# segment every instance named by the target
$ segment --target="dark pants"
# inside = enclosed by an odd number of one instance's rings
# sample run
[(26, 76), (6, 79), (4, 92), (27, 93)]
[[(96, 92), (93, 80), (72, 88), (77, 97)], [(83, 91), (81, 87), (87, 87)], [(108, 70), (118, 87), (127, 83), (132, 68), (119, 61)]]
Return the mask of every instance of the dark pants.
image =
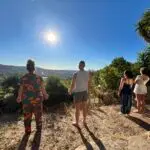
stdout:
[(121, 112), (124, 114), (129, 114), (131, 110), (132, 104), (132, 95), (125, 94), (121, 94)]
[(23, 104), (24, 118), (25, 133), (26, 132), (31, 132), (31, 128), (32, 114), (33, 114), (35, 115), (36, 125), (37, 130), (41, 130), (42, 128), (42, 110), (43, 108), (42, 103), (37, 103), (39, 104)]

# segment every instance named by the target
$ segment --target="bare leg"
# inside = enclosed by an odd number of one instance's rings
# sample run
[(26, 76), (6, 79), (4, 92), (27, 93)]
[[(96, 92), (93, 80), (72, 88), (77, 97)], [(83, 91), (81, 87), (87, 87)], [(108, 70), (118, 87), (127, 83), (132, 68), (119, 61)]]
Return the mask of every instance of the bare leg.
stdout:
[(138, 94), (136, 95), (137, 105), (138, 112), (141, 112), (141, 96), (142, 95)]
[(142, 98), (142, 105), (141, 103), (142, 110), (141, 110), (143, 114), (145, 110), (145, 95), (143, 95)]
[(76, 122), (74, 123), (73, 124), (78, 126), (80, 113), (80, 107), (81, 103), (79, 102), (75, 102), (75, 110), (76, 108), (75, 114), (75, 118)]
[(87, 101), (83, 101), (82, 103), (83, 113), (83, 123), (86, 124), (87, 111)]

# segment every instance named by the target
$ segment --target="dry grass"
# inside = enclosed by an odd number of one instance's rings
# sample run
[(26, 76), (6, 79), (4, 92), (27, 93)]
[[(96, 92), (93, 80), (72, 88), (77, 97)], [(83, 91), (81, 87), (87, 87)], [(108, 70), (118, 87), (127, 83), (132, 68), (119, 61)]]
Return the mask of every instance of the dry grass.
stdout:
[[(140, 136), (146, 133), (149, 129), (142, 127), (134, 121), (123, 116), (120, 116), (116, 110), (118, 110), (116, 106), (115, 107), (105, 106), (98, 108), (94, 108), (89, 111), (88, 120), (87, 119), (88, 124), (88, 128), (83, 127), (82, 121), (80, 125), (81, 127), (81, 131), (74, 127), (72, 125), (74, 110), (70, 107), (64, 111), (62, 110), (55, 113), (50, 113), (44, 114), (43, 119), (43, 130), (41, 135), (41, 139), (36, 143), (34, 137), (36, 131), (34, 119), (32, 125), (32, 133), (29, 138), (25, 149), (38, 149), (38, 143), (39, 145), (39, 149), (44, 150), (82, 150), (87, 149), (92, 150), (90, 149), (99, 150), (128, 150), (128, 139), (133, 136)], [(24, 128), (22, 119), (18, 121), (12, 119), (12, 121), (1, 125), (0, 128), (0, 149), (13, 150), (18, 149), (24, 134)], [(1, 118), (0, 120), (2, 123), (3, 118)], [(14, 116), (8, 116), (12, 118)]]

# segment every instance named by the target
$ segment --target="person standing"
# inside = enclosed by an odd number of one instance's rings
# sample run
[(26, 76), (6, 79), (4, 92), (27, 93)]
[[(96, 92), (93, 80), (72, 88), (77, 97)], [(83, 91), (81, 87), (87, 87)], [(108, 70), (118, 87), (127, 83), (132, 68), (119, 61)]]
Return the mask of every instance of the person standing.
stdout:
[(41, 131), (42, 127), (42, 111), (43, 107), (42, 102), (44, 99), (48, 99), (48, 95), (44, 87), (43, 81), (42, 77), (38, 76), (35, 72), (35, 65), (34, 61), (28, 59), (26, 67), (28, 72), (27, 74), (26, 74), (21, 78), (20, 87), (17, 100), (18, 103), (22, 102), (23, 106), (24, 120), (25, 132), (26, 134), (30, 134), (31, 132), (31, 125), (32, 115), (34, 112), (36, 123), (36, 125), (37, 131)]
[(129, 114), (131, 112), (132, 102), (133, 86), (134, 82), (133, 80), (133, 76), (131, 71), (126, 71), (124, 72), (124, 76), (125, 77), (121, 78), (119, 89), (118, 95), (120, 96), (121, 104), (121, 113), (124, 114)]
[(73, 94), (74, 102), (76, 111), (75, 112), (75, 123), (74, 121), (73, 125), (79, 127), (79, 122), (80, 110), (84, 111), (83, 112), (83, 124), (86, 125), (87, 109), (88, 92), (88, 88), (90, 81), (90, 76), (89, 72), (84, 70), (85, 66), (85, 62), (84, 61), (80, 61), (79, 64), (79, 71), (74, 74), (73, 77), (71, 87), (69, 93), (70, 95)]
[(147, 92), (147, 88), (146, 85), (149, 80), (148, 73), (148, 69), (146, 67), (142, 67), (140, 70), (140, 74), (142, 75), (138, 75), (135, 80), (135, 85), (134, 92), (136, 96), (137, 106), (138, 112), (140, 113), (144, 113), (145, 105), (145, 100)]

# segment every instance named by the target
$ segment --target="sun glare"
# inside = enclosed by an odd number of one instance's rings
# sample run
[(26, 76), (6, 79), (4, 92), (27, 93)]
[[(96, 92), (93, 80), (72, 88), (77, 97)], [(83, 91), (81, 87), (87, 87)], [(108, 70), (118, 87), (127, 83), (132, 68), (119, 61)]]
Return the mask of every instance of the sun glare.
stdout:
[(48, 31), (44, 33), (44, 40), (48, 43), (53, 44), (57, 44), (58, 40), (57, 34), (56, 33), (51, 31)]

